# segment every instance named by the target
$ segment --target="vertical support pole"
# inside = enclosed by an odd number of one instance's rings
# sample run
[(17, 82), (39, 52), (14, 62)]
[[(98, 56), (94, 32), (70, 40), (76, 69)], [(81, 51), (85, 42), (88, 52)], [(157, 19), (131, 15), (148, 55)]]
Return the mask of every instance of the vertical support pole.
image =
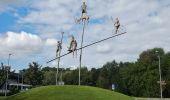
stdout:
[(8, 65), (7, 69), (6, 82), (6, 87), (5, 96), (7, 96), (7, 92), (8, 84), (8, 72), (9, 68), (8, 70), (9, 66), (10, 56), (13, 54), (9, 54), (8, 59)]
[(7, 96), (7, 92), (8, 82), (8, 66), (6, 69), (6, 74), (7, 72), (6, 77), (6, 85), (5, 92), (5, 96)]
[(20, 72), (18, 72), (18, 77), (17, 86), (17, 90), (19, 90), (19, 80), (20, 82), (19, 77), (20, 73), (19, 75)]
[(22, 76), (22, 80), (21, 91), (23, 91), (23, 82), (24, 84), (23, 80), (24, 82), (23, 75), (24, 71), (22, 70), (21, 69)]
[(58, 85), (58, 66), (57, 68), (56, 79), (56, 85)]
[(159, 62), (159, 70), (160, 82), (160, 96), (162, 100), (162, 82), (161, 69), (160, 60), (160, 56), (158, 56)]
[(85, 28), (86, 20), (83, 20), (83, 29), (81, 41), (81, 45), (80, 56), (80, 60), (79, 73), (79, 87), (81, 84), (81, 74), (82, 60), (82, 49), (83, 45), (84, 37)]
[(62, 74), (63, 69), (61, 69), (60, 80), (62, 82), (61, 85), (63, 85)]
[[(58, 62), (56, 63), (58, 63), (56, 76), (56, 85), (58, 85), (58, 78), (59, 68), (60, 62), (60, 58), (58, 58)], [(61, 39), (60, 42), (62, 46), (63, 36), (64, 32), (61, 33), (62, 35)], [(61, 53), (61, 48), (59, 51), (59, 56), (57, 57), (60, 57)]]

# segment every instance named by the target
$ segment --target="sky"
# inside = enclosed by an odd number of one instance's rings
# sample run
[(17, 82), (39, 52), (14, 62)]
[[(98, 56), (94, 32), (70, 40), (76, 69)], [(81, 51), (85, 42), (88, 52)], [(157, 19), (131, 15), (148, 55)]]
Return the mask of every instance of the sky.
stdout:
[[(169, 21), (170, 15), (170, 0), (102, 0), (84, 0), (87, 5), (87, 13), (90, 18), (90, 22), (86, 25), (85, 32), (84, 41), (84, 45), (106, 38), (113, 35), (113, 29), (114, 31), (113, 23), (111, 17), (114, 19), (119, 18), (122, 30), (119, 31), (119, 33), (126, 31), (127, 33), (123, 35), (92, 46), (85, 49), (83, 49), (83, 54), (82, 65), (91, 68), (93, 67), (98, 68), (103, 66), (106, 62), (115, 60), (118, 62), (122, 61), (125, 62), (135, 62), (139, 57), (139, 55), (142, 51), (156, 47), (162, 47), (166, 52), (170, 51), (170, 19)], [(83, 24), (79, 24), (75, 23), (75, 19), (81, 17), (81, 7), (83, 0), (0, 0), (0, 61), (7, 65), (8, 53), (13, 53), (10, 60), (10, 64), (12, 67), (12, 69), (19, 70), (24, 68), (28, 68), (28, 64), (34, 61), (37, 62), (44, 67), (47, 66), (51, 66), (55, 67), (57, 65), (57, 61), (52, 62), (48, 64), (46, 62), (51, 59), (55, 58), (55, 54), (57, 41), (61, 39), (61, 32), (65, 32), (63, 40), (63, 48), (61, 53), (63, 54), (67, 53), (67, 49), (69, 46), (70, 39), (70, 35), (74, 35), (75, 38), (78, 42), (78, 47), (80, 47), (81, 36), (82, 32)], [(78, 51), (78, 56), (73, 58), (72, 54), (61, 58), (61, 67), (69, 67), (76, 68), (79, 64), (79, 56), (80, 52)]]

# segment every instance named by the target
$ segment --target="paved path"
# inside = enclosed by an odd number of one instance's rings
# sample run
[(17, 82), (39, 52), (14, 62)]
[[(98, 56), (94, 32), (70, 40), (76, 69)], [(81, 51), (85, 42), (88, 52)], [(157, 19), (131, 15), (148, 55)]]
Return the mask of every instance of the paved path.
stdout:
[(137, 98), (134, 100), (170, 100), (170, 97), (169, 99), (165, 98), (167, 99), (163, 98), (164, 99), (156, 98)]

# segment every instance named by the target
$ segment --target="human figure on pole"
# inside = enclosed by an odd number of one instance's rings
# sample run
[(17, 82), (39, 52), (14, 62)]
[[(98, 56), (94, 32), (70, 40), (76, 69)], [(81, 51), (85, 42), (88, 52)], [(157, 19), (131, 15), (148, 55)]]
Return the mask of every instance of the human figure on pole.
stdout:
[(89, 22), (89, 18), (90, 19), (88, 15), (87, 14), (87, 6), (85, 2), (84, 1), (81, 7), (82, 13), (82, 14), (80, 18), (75, 21), (79, 23), (82, 21), (82, 22), (85, 21)]
[(73, 52), (73, 58), (74, 56), (74, 50), (75, 52), (76, 50), (76, 55), (77, 57), (77, 53), (76, 49), (77, 51), (77, 42), (74, 37), (73, 34), (71, 37), (70, 46), (68, 50), (69, 52)]
[(62, 48), (62, 46), (60, 41), (57, 42), (57, 43), (56, 56), (57, 58), (58, 56), (58, 55)]
[(120, 23), (118, 18), (116, 18), (116, 23), (115, 21), (114, 25), (116, 29), (115, 33), (117, 34), (118, 31), (120, 26)]
[(84, 1), (82, 7), (81, 5), (82, 13), (82, 17), (86, 15), (87, 15), (87, 6), (85, 2)]

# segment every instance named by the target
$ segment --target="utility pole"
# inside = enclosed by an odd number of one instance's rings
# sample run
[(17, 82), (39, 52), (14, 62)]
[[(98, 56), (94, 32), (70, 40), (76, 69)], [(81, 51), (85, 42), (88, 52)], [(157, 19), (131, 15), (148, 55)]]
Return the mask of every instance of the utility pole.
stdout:
[(160, 88), (160, 96), (162, 100), (162, 78), (161, 67), (161, 63), (160, 65), (161, 61), (160, 62), (161, 59), (160, 58), (159, 51), (156, 51), (157, 55), (158, 53), (159, 65), (159, 78), (160, 82), (159, 80)]
[[(58, 85), (58, 76), (60, 63), (60, 58), (58, 60), (57, 64), (58, 63), (56, 76), (56, 85)], [(60, 42), (62, 47), (63, 36), (64, 32), (61, 32), (62, 36)], [(59, 55), (58, 56), (60, 57), (61, 53), (61, 49), (63, 48), (60, 48), (59, 51)], [(56, 53), (57, 53), (57, 52), (56, 51)]]
[(6, 77), (6, 85), (5, 96), (7, 96), (7, 92), (8, 88), (7, 90), (8, 86), (8, 74), (9, 68), (10, 56), (13, 54), (9, 54), (8, 57), (8, 65), (6, 69), (7, 70), (6, 74), (7, 72)]

